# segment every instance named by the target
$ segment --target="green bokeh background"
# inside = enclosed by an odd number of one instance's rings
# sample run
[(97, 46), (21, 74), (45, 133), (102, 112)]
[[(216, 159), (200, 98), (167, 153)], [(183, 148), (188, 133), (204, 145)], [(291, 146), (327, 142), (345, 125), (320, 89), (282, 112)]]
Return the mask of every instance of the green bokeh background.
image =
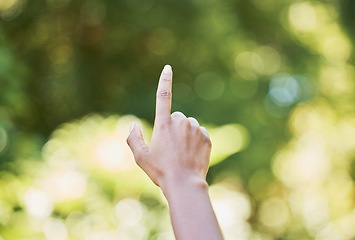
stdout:
[(226, 239), (354, 239), (355, 207), (354, 189), (355, 169), (355, 114), (354, 29), (355, 1), (349, 0), (298, 1), (256, 0), (180, 0), (0, 0), (0, 239), (173, 239), (166, 202), (159, 191), (136, 166), (125, 142), (130, 122), (140, 121), (149, 139), (153, 124), (157, 81), (164, 64), (172, 65), (174, 72), (173, 109), (194, 117), (210, 131), (213, 145), (211, 166), (207, 179), (211, 187), (211, 198)]

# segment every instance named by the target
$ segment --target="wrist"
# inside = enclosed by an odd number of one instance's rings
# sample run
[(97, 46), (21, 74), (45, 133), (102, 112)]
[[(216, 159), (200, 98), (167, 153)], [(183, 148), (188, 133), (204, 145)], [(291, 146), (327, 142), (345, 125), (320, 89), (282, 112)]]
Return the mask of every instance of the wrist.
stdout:
[(181, 194), (182, 193), (206, 192), (208, 192), (208, 185), (205, 179), (201, 177), (195, 176), (176, 176), (174, 177), (167, 177), (161, 182), (160, 187), (161, 188), (164, 195), (167, 199), (169, 202), (169, 199)]

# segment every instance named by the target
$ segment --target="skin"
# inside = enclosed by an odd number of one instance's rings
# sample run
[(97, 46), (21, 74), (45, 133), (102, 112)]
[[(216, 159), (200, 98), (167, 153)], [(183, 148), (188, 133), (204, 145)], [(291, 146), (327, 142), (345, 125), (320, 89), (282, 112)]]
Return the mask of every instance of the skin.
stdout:
[(155, 184), (160, 187), (169, 204), (171, 218), (175, 236), (179, 240), (218, 240), (223, 239), (217, 220), (212, 207), (208, 192), (208, 186), (206, 180), (206, 175), (208, 170), (211, 147), (211, 141), (205, 128), (201, 127), (196, 119), (189, 117), (188, 119), (182, 112), (175, 112), (171, 114), (172, 90), (172, 71), (171, 66), (166, 65), (163, 70), (160, 77), (157, 91), (156, 102), (156, 113), (152, 138), (149, 145), (145, 143), (139, 124), (132, 124), (130, 134), (127, 139), (127, 142), (133, 152), (136, 162)]

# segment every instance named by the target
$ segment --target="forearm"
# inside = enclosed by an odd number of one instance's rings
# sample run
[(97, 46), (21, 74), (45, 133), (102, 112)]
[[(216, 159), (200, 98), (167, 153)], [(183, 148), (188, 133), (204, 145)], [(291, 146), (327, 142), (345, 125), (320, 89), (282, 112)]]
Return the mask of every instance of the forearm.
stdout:
[(171, 218), (174, 231), (177, 240), (219, 240), (223, 239), (222, 235), (211, 204), (208, 192), (208, 184), (203, 180), (195, 178), (196, 179), (180, 179), (172, 180), (164, 185), (162, 188), (164, 194), (167, 199), (169, 205)]

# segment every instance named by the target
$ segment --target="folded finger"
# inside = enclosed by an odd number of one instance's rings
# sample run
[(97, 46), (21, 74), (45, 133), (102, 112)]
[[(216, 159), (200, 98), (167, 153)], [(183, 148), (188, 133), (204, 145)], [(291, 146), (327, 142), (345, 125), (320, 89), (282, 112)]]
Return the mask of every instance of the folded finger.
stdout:
[(171, 114), (171, 118), (186, 118), (186, 116), (181, 112), (177, 111)]
[(200, 125), (198, 121), (194, 118), (193, 117), (189, 117), (186, 119), (188, 119), (192, 127), (193, 126), (199, 127)]

